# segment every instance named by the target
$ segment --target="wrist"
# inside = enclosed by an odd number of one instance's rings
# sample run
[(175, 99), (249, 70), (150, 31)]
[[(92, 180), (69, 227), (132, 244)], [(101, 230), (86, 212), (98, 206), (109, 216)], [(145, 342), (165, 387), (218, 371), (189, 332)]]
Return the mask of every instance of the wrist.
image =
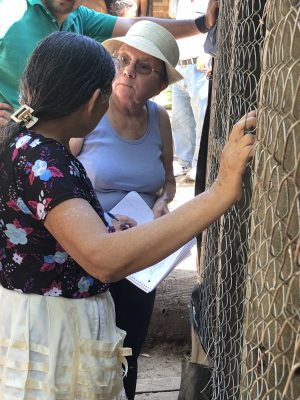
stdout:
[(195, 23), (198, 30), (203, 34), (208, 32), (211, 27), (212, 26), (208, 26), (207, 19), (206, 20), (205, 15), (201, 15), (195, 19)]
[(214, 197), (216, 198), (220, 205), (224, 208), (224, 212), (232, 207), (239, 199), (239, 193), (235, 192), (234, 190), (230, 190), (230, 188), (224, 186), (221, 181), (217, 178), (211, 186), (209, 190)]

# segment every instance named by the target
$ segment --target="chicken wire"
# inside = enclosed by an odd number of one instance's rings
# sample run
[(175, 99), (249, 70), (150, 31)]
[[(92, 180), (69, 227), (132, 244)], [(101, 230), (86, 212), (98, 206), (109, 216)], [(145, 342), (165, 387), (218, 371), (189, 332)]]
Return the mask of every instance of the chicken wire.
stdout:
[(247, 168), (244, 180), (244, 198), (202, 235), (201, 255), (199, 270), (200, 283), (192, 302), (194, 314), (193, 322), (207, 356), (207, 362), (211, 368), (212, 374), (206, 389), (211, 399), (221, 400), (229, 399), (258, 400), (300, 399), (300, 158), (300, 39), (299, 0), (219, 0), (218, 47), (214, 70), (206, 181), (208, 186), (213, 182), (217, 174), (220, 154), (234, 123), (248, 111), (258, 109), (257, 140), (255, 158)]

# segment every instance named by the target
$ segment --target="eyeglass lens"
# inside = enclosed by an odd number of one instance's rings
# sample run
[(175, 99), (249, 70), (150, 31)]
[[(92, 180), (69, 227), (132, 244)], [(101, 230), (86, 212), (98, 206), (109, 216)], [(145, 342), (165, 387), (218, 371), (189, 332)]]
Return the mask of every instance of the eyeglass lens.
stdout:
[[(146, 62), (139, 60), (137, 60), (134, 64), (134, 68), (136, 72), (142, 75), (148, 75), (153, 71), (158, 72), (153, 69), (151, 65)], [(116, 55), (116, 57), (119, 63), (119, 67), (122, 69), (123, 69), (129, 65), (130, 65), (131, 61), (129, 57), (127, 55), (121, 54), (120, 55)]]

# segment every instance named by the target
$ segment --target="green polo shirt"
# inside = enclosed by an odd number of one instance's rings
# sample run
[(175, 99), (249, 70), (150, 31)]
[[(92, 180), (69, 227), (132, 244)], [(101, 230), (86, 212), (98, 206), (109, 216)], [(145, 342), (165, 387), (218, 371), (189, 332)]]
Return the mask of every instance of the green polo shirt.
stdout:
[(106, 14), (99, 13), (85, 7), (81, 6), (69, 15), (60, 28), (59, 27), (56, 19), (44, 5), (41, 0), (0, 0), (0, 102), (10, 103), (16, 109), (19, 105), (18, 100), (19, 82), (26, 65), (28, 58), (40, 40), (52, 32), (59, 30), (79, 33), (91, 37), (100, 42), (111, 37), (116, 21), (117, 17)]

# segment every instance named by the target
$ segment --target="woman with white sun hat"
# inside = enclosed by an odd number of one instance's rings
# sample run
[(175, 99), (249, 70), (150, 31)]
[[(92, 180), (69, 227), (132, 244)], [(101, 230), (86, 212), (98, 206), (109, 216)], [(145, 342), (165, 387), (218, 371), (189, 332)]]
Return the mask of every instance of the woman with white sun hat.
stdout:
[[(99, 200), (105, 210), (109, 211), (130, 191), (137, 191), (153, 211), (154, 219), (168, 213), (168, 203), (174, 198), (176, 187), (172, 164), (173, 158), (172, 134), (167, 110), (149, 99), (157, 95), (169, 85), (183, 78), (175, 69), (179, 56), (179, 50), (175, 39), (166, 29), (155, 23), (148, 21), (139, 21), (131, 27), (125, 36), (107, 40), (101, 44), (113, 55), (116, 61), (116, 74), (110, 99), (108, 111), (91, 134), (86, 137), (78, 158), (84, 166), (91, 180)], [(111, 284), (110, 289), (115, 303), (117, 326), (126, 331), (125, 346), (132, 348), (133, 355), (128, 358), (128, 375), (123, 379), (128, 400), (134, 399), (137, 375), (137, 359), (146, 336), (154, 304), (155, 290), (150, 293), (146, 293), (124, 278), (118, 282)], [(74, 154), (78, 153), (83, 141), (79, 139), (72, 139), (70, 144)]]

